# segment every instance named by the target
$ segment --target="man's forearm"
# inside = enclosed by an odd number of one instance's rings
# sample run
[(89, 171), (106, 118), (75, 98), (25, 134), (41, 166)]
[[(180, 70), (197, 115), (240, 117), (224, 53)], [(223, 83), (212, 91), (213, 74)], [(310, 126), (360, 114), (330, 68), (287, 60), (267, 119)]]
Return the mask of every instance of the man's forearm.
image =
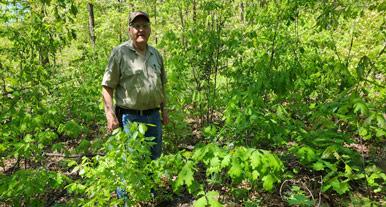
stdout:
[(160, 105), (161, 112), (162, 118), (162, 124), (167, 125), (169, 123), (168, 112), (166, 107), (166, 103), (165, 98), (162, 103)]
[(107, 128), (110, 132), (115, 129), (119, 127), (119, 122), (115, 113), (113, 109), (113, 95), (114, 89), (104, 86), (103, 85), (102, 92), (102, 93), (104, 104), (105, 113), (107, 121)]
[(165, 84), (162, 84), (162, 91), (163, 99), (160, 105), (161, 112), (163, 112), (166, 108), (166, 100), (167, 96), (166, 98)]
[(162, 112), (166, 109), (166, 105), (165, 100), (160, 104), (160, 108)]
[(104, 103), (104, 107), (106, 116), (111, 115), (115, 115), (113, 108), (113, 89), (105, 86), (103, 86), (102, 90), (102, 94)]

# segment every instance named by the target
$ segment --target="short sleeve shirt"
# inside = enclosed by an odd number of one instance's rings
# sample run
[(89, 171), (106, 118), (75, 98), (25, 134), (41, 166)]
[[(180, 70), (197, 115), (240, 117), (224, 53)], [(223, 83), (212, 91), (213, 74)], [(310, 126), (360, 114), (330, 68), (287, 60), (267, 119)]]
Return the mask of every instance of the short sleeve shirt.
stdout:
[(164, 97), (163, 88), (163, 84), (166, 80), (162, 57), (156, 49), (150, 46), (148, 46), (145, 56), (140, 55), (133, 47), (131, 41), (128, 41), (114, 48), (109, 59), (109, 62), (104, 74), (102, 82), (102, 86), (106, 86), (115, 89), (115, 100), (117, 105), (124, 108), (139, 110), (144, 110), (158, 108), (163, 101)]

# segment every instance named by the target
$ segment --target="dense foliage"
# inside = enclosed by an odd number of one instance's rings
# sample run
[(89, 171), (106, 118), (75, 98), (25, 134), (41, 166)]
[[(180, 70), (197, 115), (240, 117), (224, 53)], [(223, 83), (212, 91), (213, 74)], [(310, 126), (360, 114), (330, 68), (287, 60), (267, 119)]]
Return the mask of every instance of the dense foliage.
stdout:
[[(386, 194), (386, 2), (379, 0), (340, 0), (252, 1), (176, 0), (120, 1), (39, 0), (35, 1), (3, 1), (0, 5), (0, 70), (0, 110), (0, 205), (11, 206), (109, 206), (123, 203), (123, 199), (117, 199), (115, 191), (118, 187), (126, 190), (128, 205), (154, 205), (169, 200), (175, 206), (181, 203), (189, 203), (194, 206), (339, 206), (384, 206)], [(127, 39), (127, 15), (133, 10), (144, 10), (150, 14), (152, 26), (151, 44), (160, 50), (166, 60), (168, 104), (171, 123), (164, 127), (164, 155), (154, 162), (148, 157), (151, 138), (144, 137), (146, 125), (132, 123), (129, 134), (117, 130), (112, 134), (107, 134), (100, 89), (100, 83), (111, 49)], [(93, 8), (94, 21), (90, 20)]]

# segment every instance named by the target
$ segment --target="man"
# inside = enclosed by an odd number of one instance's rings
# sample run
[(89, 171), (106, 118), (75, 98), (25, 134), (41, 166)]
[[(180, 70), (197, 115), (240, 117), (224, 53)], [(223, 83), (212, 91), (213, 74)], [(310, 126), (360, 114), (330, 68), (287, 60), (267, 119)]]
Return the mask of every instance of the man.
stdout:
[[(138, 122), (150, 124), (145, 135), (147, 137), (155, 137), (155, 144), (151, 149), (152, 159), (156, 159), (161, 156), (162, 134), (162, 125), (168, 124), (168, 114), (165, 108), (165, 92), (164, 88), (166, 79), (162, 56), (156, 49), (148, 45), (148, 40), (151, 33), (150, 20), (148, 14), (144, 12), (132, 12), (129, 16), (129, 27), (128, 32), (131, 40), (124, 43), (114, 48), (111, 54), (102, 82), (102, 91), (107, 121), (107, 127), (110, 132), (120, 126), (124, 128), (129, 122)], [(113, 104), (113, 94), (114, 92), (116, 107), (114, 113)], [(160, 115), (159, 110), (161, 110), (162, 118), (162, 124)]]

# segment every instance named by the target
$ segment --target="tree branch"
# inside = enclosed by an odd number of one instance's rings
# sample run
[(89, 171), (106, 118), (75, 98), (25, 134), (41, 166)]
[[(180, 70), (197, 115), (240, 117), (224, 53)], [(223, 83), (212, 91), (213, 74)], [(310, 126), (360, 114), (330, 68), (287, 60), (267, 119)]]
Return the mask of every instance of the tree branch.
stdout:
[(96, 153), (80, 154), (76, 154), (68, 155), (60, 153), (44, 153), (45, 156), (52, 157), (56, 157), (73, 158), (80, 158), (85, 156), (88, 157), (93, 157), (97, 155), (103, 156), (106, 154), (104, 153)]

